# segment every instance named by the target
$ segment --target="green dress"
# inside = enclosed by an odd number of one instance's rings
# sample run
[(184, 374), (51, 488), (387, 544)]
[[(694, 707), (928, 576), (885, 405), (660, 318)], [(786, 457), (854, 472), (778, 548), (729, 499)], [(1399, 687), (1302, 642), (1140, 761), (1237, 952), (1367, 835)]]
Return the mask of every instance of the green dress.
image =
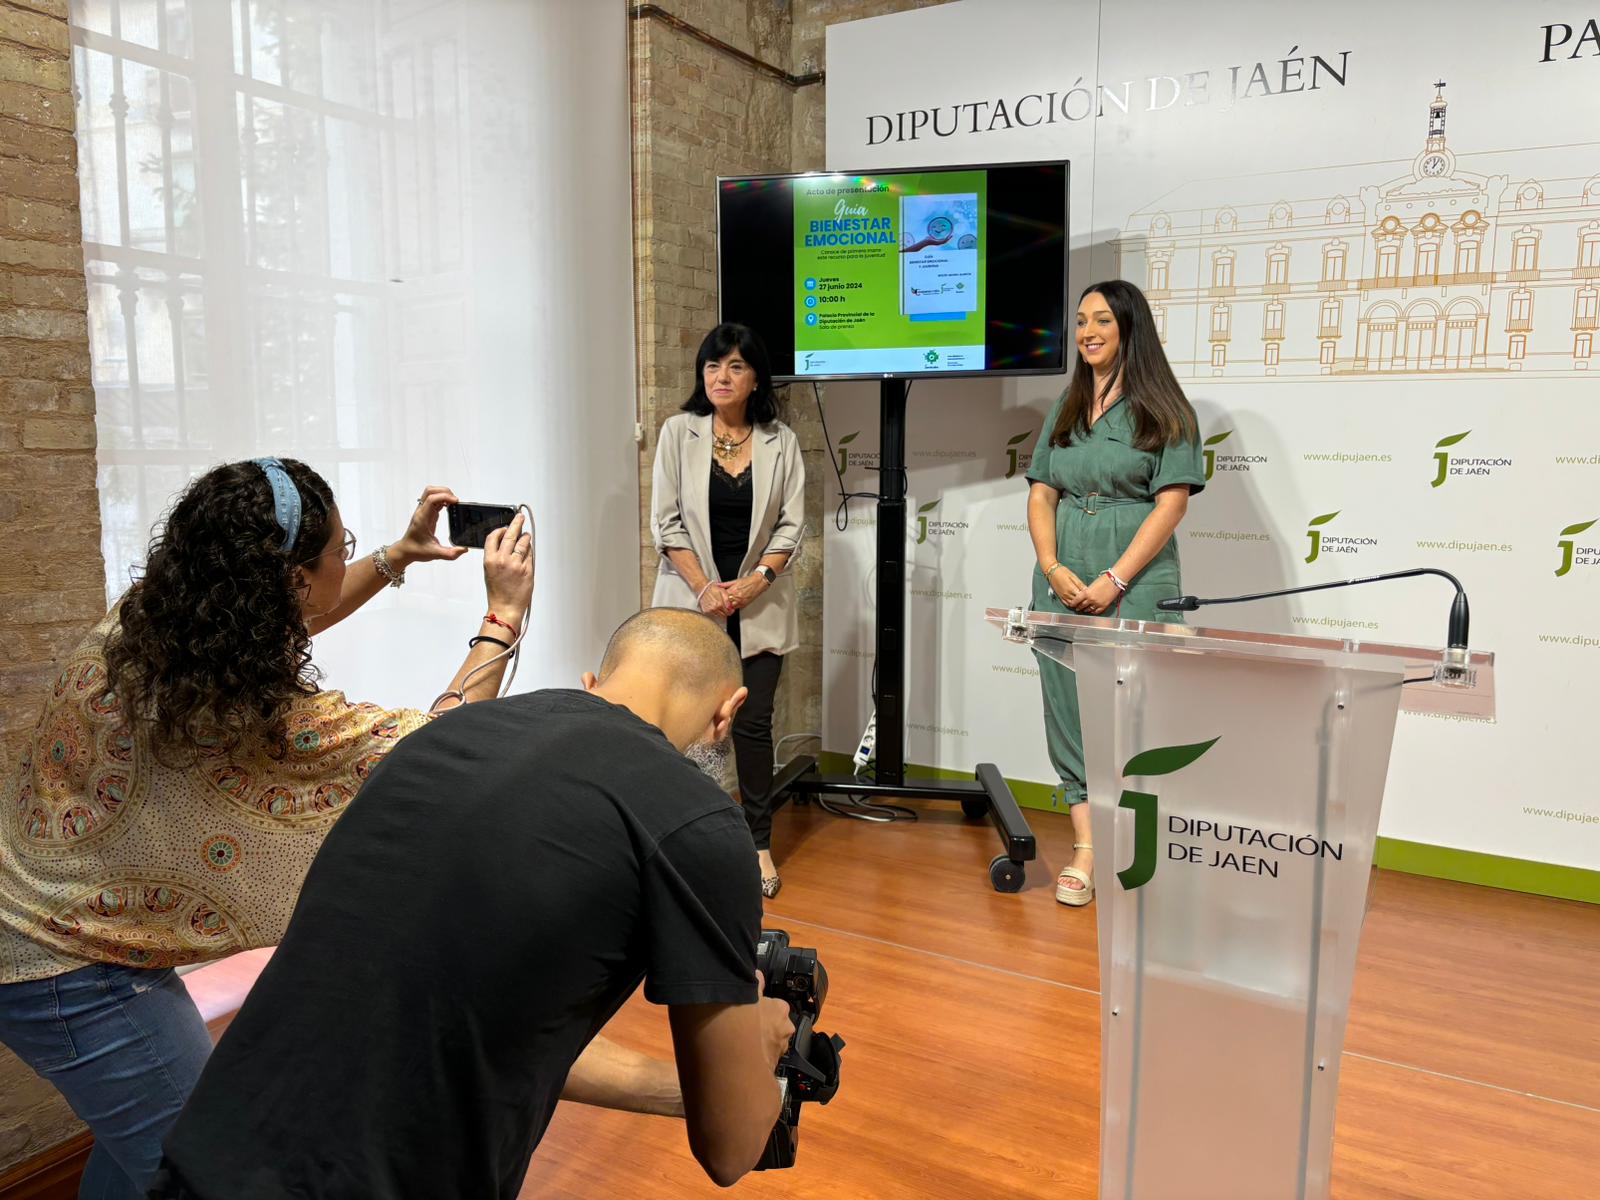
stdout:
[[(1050, 441), (1065, 395), (1052, 408), (1033, 452), (1026, 478), (1061, 491), (1056, 517), (1058, 560), (1088, 585), (1116, 563), (1154, 507), (1155, 494), (1164, 487), (1187, 484), (1194, 495), (1204, 488), (1203, 458), (1198, 438), (1150, 452), (1135, 448), (1132, 416), (1125, 401), (1115, 402), (1092, 427), (1086, 439), (1075, 436), (1070, 447), (1051, 446)], [(1042, 684), (1048, 752), (1060, 782), (1051, 799), (1054, 805), (1075, 805), (1087, 799), (1081, 725), (1074, 672), (1035, 650)], [(1182, 621), (1182, 614), (1158, 613), (1155, 602), (1181, 593), (1178, 547), (1174, 536), (1129, 584), (1119, 608), (1102, 614), (1132, 620)], [(1070, 612), (1054, 592), (1037, 563), (1032, 574), (1032, 607), (1037, 611)]]

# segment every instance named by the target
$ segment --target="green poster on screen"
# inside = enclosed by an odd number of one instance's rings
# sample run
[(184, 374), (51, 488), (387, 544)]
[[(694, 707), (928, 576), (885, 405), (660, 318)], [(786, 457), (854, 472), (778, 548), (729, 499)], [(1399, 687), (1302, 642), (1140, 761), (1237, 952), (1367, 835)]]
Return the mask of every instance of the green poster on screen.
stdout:
[(794, 181), (795, 249), (796, 375), (973, 371), (985, 368), (987, 172), (975, 170), (892, 175), (885, 178), (822, 176)]

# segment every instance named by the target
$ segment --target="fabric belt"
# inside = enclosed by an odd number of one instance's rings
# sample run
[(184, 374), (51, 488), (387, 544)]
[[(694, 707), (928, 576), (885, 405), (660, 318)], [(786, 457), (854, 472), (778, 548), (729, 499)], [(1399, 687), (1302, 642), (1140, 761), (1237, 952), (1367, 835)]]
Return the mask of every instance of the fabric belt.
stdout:
[(1063, 493), (1063, 498), (1088, 515), (1096, 515), (1102, 508), (1129, 505), (1153, 505), (1152, 499), (1107, 496), (1092, 492), (1085, 495), (1070, 493)]

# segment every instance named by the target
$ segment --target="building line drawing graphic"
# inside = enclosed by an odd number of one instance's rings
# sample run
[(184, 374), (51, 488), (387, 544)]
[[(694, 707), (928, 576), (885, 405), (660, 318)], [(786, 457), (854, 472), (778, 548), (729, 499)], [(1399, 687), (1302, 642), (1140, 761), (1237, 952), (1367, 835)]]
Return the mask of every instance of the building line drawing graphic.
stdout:
[(1411, 164), (1387, 179), (1362, 182), (1352, 165), (1198, 181), (1181, 185), (1131, 216), (1114, 242), (1117, 274), (1144, 286), (1173, 370), (1183, 378), (1341, 377), (1381, 374), (1506, 373), (1567, 376), (1590, 369), (1600, 328), (1600, 143), (1459, 154), (1446, 140), (1446, 81), (1438, 80), (1427, 110), (1426, 133)]

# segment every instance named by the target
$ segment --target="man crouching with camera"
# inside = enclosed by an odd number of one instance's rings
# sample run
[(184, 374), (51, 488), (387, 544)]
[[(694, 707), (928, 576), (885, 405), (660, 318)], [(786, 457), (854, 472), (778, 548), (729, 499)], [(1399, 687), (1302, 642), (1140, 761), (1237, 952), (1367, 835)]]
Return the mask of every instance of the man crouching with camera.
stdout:
[[(761, 1159), (783, 1102), (774, 1072), (794, 1033), (789, 1001), (762, 996), (756, 958), (761, 918), (760, 879), (746, 822), (730, 800), (691, 759), (725, 753), (729, 727), (745, 696), (738, 651), (716, 623), (690, 610), (648, 609), (622, 624), (583, 691), (546, 690), (457, 708), (405, 740), (380, 763), (312, 863), (286, 936), (212, 1057), (170, 1137), (152, 1197), (212, 1199), (515, 1197), (558, 1100), (685, 1116), (690, 1149), (716, 1184), (731, 1186)], [(642, 981), (647, 1000), (668, 1006), (677, 1069), (595, 1037)]]

